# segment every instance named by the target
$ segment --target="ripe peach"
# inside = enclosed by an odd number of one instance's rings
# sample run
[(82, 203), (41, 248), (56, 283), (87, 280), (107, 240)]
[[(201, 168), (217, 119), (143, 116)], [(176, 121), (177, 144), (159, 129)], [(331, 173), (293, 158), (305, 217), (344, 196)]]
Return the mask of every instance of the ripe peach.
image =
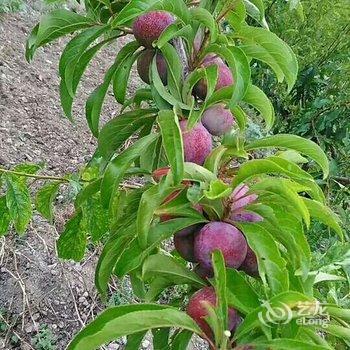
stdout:
[(156, 54), (156, 60), (158, 72), (162, 81), (165, 86), (167, 82), (167, 65), (165, 60), (162, 54), (158, 53), (154, 50), (150, 49), (145, 49), (139, 57), (137, 63), (137, 70), (140, 77), (146, 84), (150, 84), (150, 80), (149, 75), (150, 70), (154, 55)]
[(212, 266), (211, 259), (211, 255), (214, 250), (220, 250), (224, 257), (226, 266), (233, 268), (238, 268), (243, 262), (247, 253), (247, 244), (244, 236), (236, 227), (224, 222), (211, 222), (203, 227), (195, 238), (195, 242), (194, 246), (195, 256), (199, 263), (201, 263), (204, 267), (209, 268)]
[[(233, 85), (234, 81), (231, 71), (228, 66), (224, 63), (220, 57), (211, 54), (203, 60), (202, 67), (206, 67), (216, 64), (218, 67), (218, 76), (217, 83), (215, 89), (216, 91), (221, 89), (225, 87)], [(197, 96), (203, 100), (206, 98), (207, 90), (207, 82), (204, 78), (196, 84), (195, 88), (195, 92)]]
[(170, 25), (175, 21), (174, 17), (169, 13), (165, 11), (152, 11), (141, 15), (134, 21), (133, 26), (133, 33), (137, 41), (142, 45), (147, 48), (152, 48), (152, 43), (159, 38), (163, 31)]
[[(189, 301), (187, 308), (187, 314), (194, 319), (194, 320), (208, 337), (212, 339), (213, 337), (213, 333), (208, 324), (205, 320), (205, 317), (208, 316), (208, 312), (205, 303), (215, 307), (217, 304), (217, 300), (215, 291), (213, 287), (204, 287), (193, 294)], [(233, 308), (228, 308), (228, 331), (234, 332), (241, 321), (241, 319), (237, 311)]]
[(216, 104), (204, 111), (202, 118), (202, 123), (207, 130), (213, 135), (220, 136), (228, 132), (232, 127), (235, 121), (234, 117), (229, 109), (225, 108), (225, 104)]
[(246, 257), (239, 269), (245, 271), (247, 274), (252, 276), (255, 277), (259, 275), (258, 268), (257, 258), (256, 255), (252, 249), (248, 246), (247, 253)]
[(194, 254), (194, 240), (195, 236), (199, 231), (202, 226), (202, 225), (198, 224), (200, 225), (192, 225), (176, 233), (175, 234), (173, 239), (176, 250), (177, 250), (181, 257), (190, 262), (196, 262), (196, 260)]
[[(166, 198), (163, 202), (163, 204), (166, 204), (173, 200), (180, 194), (182, 190), (176, 190), (167, 197)], [(170, 214), (164, 214), (160, 216), (160, 222), (164, 222), (175, 218), (176, 217)], [(203, 213), (203, 207), (199, 204), (197, 204), (192, 207), (195, 209), (200, 213)], [(183, 181), (183, 184), (187, 185), (188, 181)]]
[(182, 133), (183, 140), (185, 161), (194, 163), (202, 165), (212, 149), (212, 139), (209, 133), (201, 123), (199, 123), (190, 130), (187, 130), (187, 120), (180, 121), (180, 126)]

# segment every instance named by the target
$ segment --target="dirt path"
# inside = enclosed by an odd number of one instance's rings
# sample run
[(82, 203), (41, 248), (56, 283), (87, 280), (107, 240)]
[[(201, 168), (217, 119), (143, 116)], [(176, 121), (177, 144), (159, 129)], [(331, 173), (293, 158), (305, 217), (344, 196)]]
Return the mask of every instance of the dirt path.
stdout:
[[(96, 144), (87, 127), (84, 116), (84, 102), (88, 94), (99, 83), (117, 51), (117, 47), (110, 47), (99, 55), (87, 72), (88, 79), (83, 82), (74, 110), (76, 121), (75, 126), (63, 118), (58, 93), (59, 79), (57, 74), (59, 55), (64, 45), (64, 40), (39, 50), (33, 62), (29, 64), (25, 61), (24, 54), (25, 40), (30, 30), (39, 18), (39, 13), (29, 7), (25, 14), (5, 15), (0, 20), (0, 165), (5, 167), (24, 162), (45, 163), (47, 173), (63, 174), (76, 171), (91, 156)], [(57, 230), (39, 217), (35, 217), (27, 234), (22, 238), (11, 235), (0, 240), (0, 312), (5, 321), (0, 319), (0, 326), (9, 330), (0, 333), (0, 349), (31, 349), (40, 327), (47, 326), (53, 334), (44, 337), (48, 343), (46, 349), (51, 349), (50, 343), (56, 344), (56, 349), (63, 349), (76, 330), (81, 328), (95, 314), (101, 310), (93, 283), (93, 276), (96, 260), (96, 255), (87, 258), (82, 264), (62, 263), (56, 258), (55, 240), (58, 236)], [(113, 117), (119, 109), (110, 96), (103, 112), (106, 119)], [(61, 209), (56, 214), (56, 226), (59, 231), (70, 211)], [(59, 202), (68, 202), (69, 193), (65, 193), (59, 197)], [(10, 340), (13, 335), (23, 340)], [(109, 349), (117, 349), (117, 345), (113, 345)]]
[[(72, 124), (63, 117), (59, 100), (58, 62), (60, 53), (66, 41), (60, 40), (54, 45), (40, 49), (31, 65), (26, 62), (24, 56), (25, 40), (30, 30), (39, 18), (39, 12), (29, 5), (25, 13), (4, 15), (0, 20), (0, 166), (10, 166), (23, 162), (43, 162), (47, 173), (62, 174), (76, 171), (91, 156), (96, 144), (87, 127), (84, 115), (84, 102), (90, 91), (100, 83), (104, 73), (119, 48), (111, 46), (101, 53), (93, 62), (82, 85), (74, 108), (76, 123)], [(98, 254), (92, 251), (82, 264), (62, 263), (56, 258), (55, 241), (64, 222), (70, 214), (69, 201), (69, 193), (63, 192), (58, 199), (59, 209), (56, 213), (55, 228), (36, 215), (26, 235), (22, 239), (12, 234), (0, 240), (0, 349), (18, 349), (63, 350), (74, 333), (105, 307), (101, 305), (93, 283), (93, 275)], [(103, 111), (104, 120), (109, 119), (118, 113), (118, 107), (109, 95)], [(128, 286), (114, 289), (117, 301), (129, 301)], [(123, 349), (120, 342), (108, 345), (109, 350)], [(133, 91), (140, 82), (134, 77), (129, 91)], [(33, 345), (38, 339), (38, 333), (42, 336), (43, 347)], [(144, 349), (151, 349), (146, 339), (143, 345)]]

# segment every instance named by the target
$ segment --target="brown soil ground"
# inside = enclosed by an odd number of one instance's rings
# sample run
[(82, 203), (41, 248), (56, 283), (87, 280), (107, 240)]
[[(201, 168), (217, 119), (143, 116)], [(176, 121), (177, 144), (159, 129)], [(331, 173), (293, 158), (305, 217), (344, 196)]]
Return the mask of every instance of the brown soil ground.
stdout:
[[(58, 60), (66, 40), (60, 40), (56, 43), (38, 51), (33, 62), (29, 65), (24, 58), (25, 40), (31, 29), (38, 20), (43, 8), (36, 3), (26, 6), (24, 13), (0, 15), (0, 166), (8, 167), (23, 162), (45, 162), (47, 174), (62, 174), (74, 172), (91, 156), (97, 143), (91, 136), (84, 117), (84, 102), (89, 93), (100, 83), (104, 73), (115, 56), (118, 47), (110, 46), (95, 59), (88, 70), (74, 109), (76, 122), (72, 124), (63, 117), (59, 100)], [(43, 350), (64, 349), (74, 333), (80, 329), (105, 307), (101, 303), (94, 287), (93, 276), (99, 249), (89, 253), (85, 260), (80, 264), (58, 261), (55, 249), (55, 242), (64, 223), (71, 211), (68, 191), (63, 191), (58, 200), (54, 227), (36, 215), (26, 235), (22, 237), (11, 234), (0, 239), (0, 349), (30, 349)], [(105, 120), (115, 116), (118, 111), (118, 107), (110, 94), (105, 104), (103, 114)], [(128, 287), (116, 285), (110, 287), (122, 299), (129, 300)], [(103, 349), (123, 349), (122, 340)], [(130, 85), (130, 92), (134, 91), (140, 81), (134, 76)], [(47, 344), (42, 346), (34, 345), (39, 333)], [(143, 349), (151, 349), (147, 339), (143, 345)], [(50, 335), (39, 329), (46, 326)]]

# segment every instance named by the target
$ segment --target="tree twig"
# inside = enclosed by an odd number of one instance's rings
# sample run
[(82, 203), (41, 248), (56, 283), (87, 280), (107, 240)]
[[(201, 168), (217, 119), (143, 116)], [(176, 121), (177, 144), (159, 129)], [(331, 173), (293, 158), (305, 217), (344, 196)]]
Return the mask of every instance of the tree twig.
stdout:
[(1, 168), (0, 169), (0, 173), (6, 173), (14, 175), (28, 177), (37, 179), (41, 179), (46, 180), (44, 179), (50, 180), (64, 182), (69, 182), (70, 180), (66, 178), (62, 177), (51, 176), (43, 175), (30, 174), (22, 172), (12, 171), (14, 170), (8, 170)]

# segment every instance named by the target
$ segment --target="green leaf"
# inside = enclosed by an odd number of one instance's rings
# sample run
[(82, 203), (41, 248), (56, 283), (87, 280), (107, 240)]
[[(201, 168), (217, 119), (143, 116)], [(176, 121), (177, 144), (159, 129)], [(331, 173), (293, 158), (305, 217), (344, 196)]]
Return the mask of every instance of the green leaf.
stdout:
[(179, 20), (185, 25), (189, 24), (191, 19), (191, 14), (188, 8), (188, 5), (183, 1), (185, 0), (162, 0), (157, 2), (152, 8), (152, 10), (161, 10), (169, 12), (175, 15), (175, 17)]
[(151, 124), (154, 122), (156, 114), (155, 113), (155, 109), (137, 109), (125, 113), (120, 115), (106, 123), (101, 130), (99, 134), (98, 140), (98, 144), (99, 150), (101, 154), (105, 159), (109, 159), (111, 155), (121, 147), (126, 140), (142, 127), (145, 125)]
[(114, 63), (108, 70), (104, 78), (104, 82), (93, 91), (90, 95), (86, 102), (85, 110), (86, 114), (86, 118), (90, 129), (92, 133), (95, 137), (98, 137), (99, 131), (99, 124), (102, 107), (108, 88), (115, 73), (120, 63)]
[(225, 15), (225, 17), (233, 29), (238, 30), (244, 23), (247, 15), (245, 6), (243, 2), (243, 0), (238, 0), (235, 7)]
[(85, 221), (86, 226), (86, 230), (91, 236), (93, 242), (97, 242), (108, 232), (109, 226), (109, 215), (108, 210), (102, 207), (101, 200), (99, 194), (94, 196), (90, 196), (82, 205), (83, 217)]
[(71, 88), (73, 92), (73, 96), (70, 95), (68, 84), (63, 76), (61, 76), (60, 89), (60, 95), (61, 105), (64, 112), (67, 118), (72, 121), (73, 119), (72, 114), (73, 98), (75, 95), (82, 76), (84, 73), (87, 67), (90, 62), (100, 49), (110, 41), (114, 38), (109, 38), (93, 46), (83, 53), (80, 57), (74, 69), (72, 84)]
[(157, 47), (161, 49), (165, 44), (172, 40), (172, 39), (181, 37), (185, 39), (188, 43), (188, 44), (192, 44), (192, 43), (194, 39), (194, 34), (191, 26), (187, 25), (181, 28), (180, 29), (178, 23), (174, 23), (169, 26), (163, 31), (158, 39), (155, 44)]
[(235, 61), (236, 70), (234, 76), (234, 92), (230, 102), (230, 107), (231, 109), (237, 106), (237, 102), (244, 98), (248, 91), (251, 84), (251, 72), (249, 60), (243, 50), (236, 46), (230, 47), (232, 53)]
[(27, 43), (27, 50), (26, 54), (27, 58), (32, 58), (33, 55), (36, 49), (60, 37), (76, 31), (77, 30), (86, 28), (95, 25), (93, 19), (86, 17), (80, 15), (72, 11), (60, 9), (59, 10), (55, 10), (43, 16), (40, 22), (38, 27), (35, 27)]
[(182, 181), (184, 173), (184, 154), (182, 136), (177, 115), (172, 111), (160, 111), (158, 115), (158, 123), (160, 127), (163, 143), (168, 160), (171, 167), (174, 183), (176, 185)]
[(325, 273), (320, 271), (316, 272), (318, 271), (310, 273), (310, 275), (314, 275), (315, 277), (314, 281), (314, 285), (318, 283), (324, 282), (327, 281), (346, 281), (346, 279), (345, 277), (333, 274)]
[(9, 211), (7, 207), (6, 200), (6, 196), (1, 196), (0, 199), (0, 237), (6, 234), (8, 231), (11, 221), (11, 219)]
[[(159, 74), (156, 61), (156, 55), (155, 55), (152, 62), (151, 67), (151, 79), (153, 87), (154, 87), (161, 98), (163, 99), (172, 106), (179, 107), (179, 108), (188, 110), (191, 108), (190, 107), (186, 105), (179, 100), (179, 96), (175, 95), (176, 97), (173, 96), (167, 89), (163, 84), (163, 83), (159, 75)], [(161, 108), (164, 109), (168, 109), (166, 108)]]
[(191, 332), (187, 330), (184, 330), (174, 335), (171, 342), (171, 350), (182, 350), (187, 349), (192, 337), (192, 332)]
[(172, 282), (165, 278), (159, 277), (155, 277), (155, 278), (148, 282), (148, 289), (144, 299), (146, 302), (150, 302), (155, 301), (164, 290), (169, 287), (172, 286)]
[(185, 162), (184, 168), (185, 172), (184, 178), (187, 180), (190, 180), (202, 182), (206, 182), (208, 183), (217, 179), (216, 175), (212, 172), (205, 168), (197, 164), (188, 162)]
[(299, 164), (304, 164), (308, 163), (308, 160), (300, 155), (300, 153), (296, 151), (292, 150), (288, 150), (284, 151), (280, 151), (276, 153), (276, 156), (287, 160), (294, 163)]
[(222, 181), (222, 180), (218, 179), (216, 180), (211, 182), (209, 186), (209, 190), (205, 190), (204, 193), (206, 197), (210, 200), (213, 200), (221, 198), (225, 198), (229, 196), (232, 192), (232, 187), (226, 184)]
[(269, 156), (271, 157), (265, 158), (272, 161), (289, 172), (295, 174), (295, 176), (290, 176), (293, 178), (309, 180), (313, 180), (313, 176), (307, 172), (302, 169), (296, 164), (295, 163), (283, 158), (274, 156)]
[(304, 202), (306, 205), (310, 213), (311, 217), (313, 217), (317, 219), (326, 225), (332, 228), (339, 236), (341, 240), (344, 240), (344, 234), (342, 229), (340, 225), (340, 220), (336, 214), (329, 208), (323, 204), (314, 200), (309, 199), (307, 198), (303, 198)]
[(204, 27), (208, 28), (208, 29), (210, 33), (210, 42), (213, 43), (217, 40), (218, 32), (217, 24), (211, 13), (204, 8), (199, 7), (195, 7), (190, 9), (191, 19), (195, 21), (199, 21)]
[(273, 126), (275, 119), (275, 115), (274, 108), (271, 102), (264, 92), (260, 89), (254, 85), (250, 85), (247, 90), (244, 96), (243, 101), (250, 105), (259, 111), (264, 120), (266, 124), (266, 128), (269, 129)]
[(32, 30), (28, 37), (26, 42), (25, 53), (25, 57), (27, 61), (28, 62), (30, 62), (32, 60), (36, 50), (35, 43), (37, 39), (37, 35), (39, 27), (39, 22)]
[(137, 304), (135, 305), (129, 305), (114, 307), (107, 310), (101, 314), (78, 334), (69, 345), (67, 350), (93, 350), (106, 343), (123, 336), (140, 332), (156, 328), (173, 327), (185, 329), (201, 335), (201, 331), (195, 322), (185, 313), (171, 307), (151, 304)]
[(167, 280), (172, 285), (177, 285), (188, 284), (197, 287), (201, 287), (207, 284), (195, 273), (191, 271), (184, 265), (180, 263), (174, 258), (170, 256), (162, 254), (155, 254), (150, 256), (144, 261), (142, 269), (142, 274), (145, 281), (151, 280), (153, 278), (159, 277)]
[(235, 269), (226, 269), (227, 289), (227, 297), (228, 305), (235, 308), (244, 314), (247, 314), (255, 309), (261, 305), (259, 296), (258, 295), (246, 279)]
[(81, 57), (91, 44), (101, 35), (107, 30), (107, 27), (95, 26), (83, 31), (76, 35), (66, 46), (61, 55), (59, 65), (59, 73), (61, 78), (66, 86), (68, 92), (71, 97), (74, 97), (76, 88), (73, 88), (78, 85), (74, 80), (74, 74)]
[(52, 222), (53, 220), (53, 203), (57, 195), (59, 189), (60, 183), (58, 182), (52, 182), (54, 183), (49, 183), (44, 186), (37, 192), (35, 200), (35, 206), (37, 211), (44, 217), (49, 221)]
[(97, 289), (105, 300), (107, 294), (108, 282), (112, 274), (114, 267), (123, 253), (135, 236), (136, 228), (135, 224), (136, 218), (136, 213), (139, 205), (139, 201), (144, 190), (145, 189), (139, 189), (131, 192), (125, 196), (124, 208), (119, 206), (120, 213), (117, 217), (117, 223), (112, 227), (111, 232), (100, 256), (98, 262), (95, 272), (95, 284)]
[(302, 4), (300, 0), (291, 0), (289, 1), (290, 5), (289, 8), (291, 11), (295, 10), (299, 18), (302, 22), (305, 20), (304, 9)]
[(140, 166), (142, 169), (146, 169), (151, 172), (163, 166), (164, 165), (163, 160), (164, 156), (162, 148), (162, 138), (160, 137), (157, 139), (152, 143), (150, 145), (140, 156)]
[(242, 26), (238, 32), (233, 35), (242, 40), (244, 45), (239, 47), (249, 56), (262, 61), (270, 66), (275, 73), (279, 82), (281, 82), (285, 79), (288, 85), (288, 91), (290, 92), (295, 83), (298, 72), (298, 65), (296, 57), (291, 48), (275, 34), (265, 29), (256, 27), (246, 26)]
[(13, 175), (7, 174), (5, 177), (7, 186), (6, 201), (7, 206), (11, 219), (14, 223), (14, 227), (19, 234), (23, 234), (26, 230), (29, 223), (32, 217), (32, 208), (29, 190), (25, 180), (25, 178)]
[(247, 116), (246, 114), (241, 107), (237, 105), (231, 109), (231, 111), (240, 130), (242, 131), (246, 128), (247, 120)]
[[(200, 110), (195, 109), (195, 102), (192, 95), (191, 95), (190, 99), (193, 104), (188, 118), (188, 121), (187, 125), (189, 129), (193, 128), (200, 120), (203, 114), (207, 107), (207, 103), (208, 99), (213, 93), (215, 90), (217, 84), (218, 74), (218, 67), (215, 65), (211, 65), (209, 66), (204, 68), (204, 79), (206, 80), (207, 88), (207, 94), (204, 102)], [(192, 91), (192, 86), (191, 89)]]
[(170, 328), (160, 328), (158, 329), (152, 329), (153, 346), (153, 350), (170, 350), (170, 347), (168, 343), (169, 339)]
[(288, 273), (286, 267), (286, 261), (282, 258), (279, 250), (272, 236), (267, 230), (257, 223), (240, 223), (238, 226), (244, 234), (248, 242), (248, 244), (255, 253), (258, 259), (259, 273), (264, 282), (266, 274), (272, 292), (275, 294), (287, 291), (289, 287)]
[(135, 18), (142, 13), (150, 9), (151, 6), (158, 2), (158, 0), (131, 0), (118, 14), (111, 22), (111, 26), (114, 28), (121, 25), (126, 23)]
[(329, 171), (329, 163), (327, 157), (321, 147), (312, 141), (295, 135), (283, 134), (279, 134), (254, 141), (246, 146), (246, 150), (251, 150), (259, 148), (268, 148), (272, 147), (281, 148), (292, 149), (297, 151), (309, 157), (319, 164), (323, 171), (324, 179), (328, 177)]
[(162, 54), (167, 64), (167, 84), (170, 92), (177, 100), (181, 101), (181, 92), (183, 81), (183, 64), (181, 61), (178, 53), (174, 46), (169, 43), (165, 43), (161, 49)]
[(233, 108), (240, 101), (241, 101), (246, 94), (250, 84), (250, 77), (251, 73), (249, 63), (247, 58), (243, 51), (239, 48), (235, 47), (227, 47), (221, 46), (217, 44), (212, 44), (206, 49), (206, 53), (215, 53), (222, 57), (227, 63), (233, 75), (234, 81), (233, 87), (230, 87), (232, 94), (230, 100), (230, 108)]
[(136, 333), (128, 336), (127, 339), (127, 343), (125, 346), (124, 350), (132, 350), (139, 349), (145, 336), (147, 332), (148, 331), (141, 331), (143, 332)]
[[(266, 304), (263, 304), (248, 314), (238, 328), (235, 334), (235, 339), (240, 339), (245, 335), (251, 333), (255, 329), (262, 326), (259, 319), (266, 320), (270, 320), (272, 321), (276, 319), (276, 316), (281, 318), (281, 316), (277, 310), (277, 314), (271, 314), (269, 310), (273, 309), (279, 310), (282, 306), (286, 317), (288, 317), (288, 313), (285, 311), (287, 307), (291, 310), (299, 305), (300, 302), (309, 302), (313, 301), (313, 299), (300, 293), (292, 291), (287, 291), (274, 296), (266, 302)], [(269, 318), (265, 317), (268, 313)], [(267, 309), (266, 305), (267, 303), (269, 306)]]
[(145, 284), (143, 280), (142, 281), (141, 271), (135, 270), (137, 271), (132, 272), (129, 274), (130, 278), (130, 281), (133, 293), (136, 297), (137, 298), (141, 300), (145, 300), (146, 290)]
[(134, 236), (136, 227), (134, 222), (135, 218), (131, 218), (131, 220), (126, 220), (123, 227), (119, 227), (111, 234), (106, 243), (100, 256), (95, 272), (95, 284), (97, 289), (104, 298), (107, 296), (108, 283), (111, 276), (114, 268), (116, 264), (122, 255), (124, 251), (128, 246), (132, 240)]
[(99, 122), (102, 106), (104, 100), (109, 86), (114, 75), (119, 68), (122, 67), (125, 62), (137, 49), (139, 45), (135, 40), (125, 45), (119, 52), (116, 58), (115, 62), (108, 70), (104, 78), (104, 82), (91, 93), (86, 103), (86, 118), (88, 122), (89, 127), (92, 132), (94, 136), (98, 137), (99, 127)]
[(212, 150), (208, 157), (207, 157), (203, 166), (210, 171), (217, 175), (218, 173), (219, 168), (221, 160), (223, 156), (227, 149), (225, 146), (221, 145)]
[(57, 250), (59, 258), (66, 259), (71, 259), (78, 262), (82, 260), (84, 256), (87, 243), (87, 237), (85, 229), (82, 224), (82, 214), (80, 210), (66, 223), (65, 228), (63, 232), (60, 236), (57, 242)]
[(297, 194), (293, 189), (289, 180), (280, 178), (268, 178), (258, 182), (252, 186), (252, 191), (267, 191), (278, 195), (284, 198), (288, 204), (291, 204), (296, 209), (298, 213), (303, 219), (308, 228), (310, 224), (310, 214), (306, 205), (303, 200), (304, 199)]
[[(217, 311), (221, 332), (229, 328), (228, 325), (228, 310), (227, 289), (226, 272), (225, 261), (221, 251), (216, 249), (212, 254), (212, 263), (214, 271), (215, 286), (215, 290), (218, 301), (217, 306)], [(222, 339), (225, 335), (221, 334), (219, 339)]]
[(182, 188), (180, 186), (176, 187), (171, 187), (166, 183), (162, 182), (152, 187), (143, 193), (138, 210), (137, 219), (137, 232), (140, 246), (144, 248), (147, 244), (148, 236), (149, 231), (155, 210), (159, 207), (166, 198)]
[(259, 10), (261, 19), (265, 16), (265, 9), (264, 5), (263, 0), (250, 0), (251, 3), (255, 5), (258, 9)]
[(323, 192), (322, 188), (313, 180), (297, 179), (293, 180), (301, 185), (304, 185), (305, 187), (304, 191), (313, 199), (314, 199), (322, 203), (326, 202), (325, 194)]
[(339, 318), (345, 321), (350, 322), (350, 309), (346, 309), (335, 306), (325, 306), (326, 310), (327, 313), (330, 314), (331, 317)]
[(139, 245), (139, 241), (136, 236), (134, 240), (132, 241), (119, 260), (114, 271), (117, 276), (121, 277), (134, 270), (140, 266), (145, 258), (163, 241), (170, 238), (177, 232), (189, 226), (205, 222), (207, 221), (203, 218), (184, 218), (174, 219), (155, 225), (151, 227), (148, 234), (147, 246), (145, 249)]
[(282, 174), (292, 178), (297, 177), (305, 178), (303, 172), (299, 177), (299, 174), (295, 173), (287, 168), (281, 166), (272, 160), (266, 159), (255, 159), (246, 162), (242, 164), (237, 174), (234, 178), (232, 182), (232, 186), (235, 187), (241, 183), (253, 177), (263, 174)]
[[(291, 213), (290, 206), (290, 201), (286, 202), (289, 206), (285, 206), (279, 204), (273, 205), (272, 203), (272, 199), (268, 197), (265, 202), (272, 206), (261, 205), (249, 206), (253, 211), (263, 217), (265, 219), (259, 224), (269, 231), (276, 241), (283, 244), (288, 253), (287, 257), (291, 262), (295, 270), (301, 269), (303, 274), (303, 278), (307, 278), (310, 269), (311, 253), (309, 245), (303, 229), (302, 221)], [(260, 201), (264, 202), (264, 199), (260, 197)]]
[(262, 0), (244, 0), (245, 5), (247, 14), (261, 25), (269, 31), (269, 27), (266, 21), (265, 16), (264, 6)]
[(75, 203), (75, 207), (77, 208), (81, 206), (88, 198), (98, 192), (99, 192), (102, 180), (103, 179), (98, 179), (90, 183), (79, 192), (76, 197)]
[(110, 162), (106, 169), (101, 185), (101, 193), (102, 203), (105, 208), (109, 207), (112, 199), (114, 198), (114, 194), (122, 179), (124, 174), (133, 162), (158, 136), (157, 134), (150, 134), (137, 141), (131, 146), (124, 151)]
[(119, 65), (114, 74), (113, 81), (113, 91), (115, 98), (120, 104), (124, 104), (129, 79), (132, 66), (139, 56), (141, 52), (137, 52), (132, 55), (126, 57)]
[(200, 68), (193, 71), (188, 74), (184, 81), (182, 92), (182, 97), (183, 101), (189, 105), (191, 105), (192, 100), (194, 104), (194, 99), (192, 93), (192, 91), (197, 82), (204, 78), (206, 78), (206, 71), (204, 68)]
[(135, 92), (134, 96), (127, 100), (125, 102), (121, 111), (124, 112), (125, 109), (130, 106), (134, 104), (137, 108), (140, 108), (142, 102), (144, 101), (148, 101), (152, 100), (152, 94), (150, 89), (148, 88), (140, 88)]

